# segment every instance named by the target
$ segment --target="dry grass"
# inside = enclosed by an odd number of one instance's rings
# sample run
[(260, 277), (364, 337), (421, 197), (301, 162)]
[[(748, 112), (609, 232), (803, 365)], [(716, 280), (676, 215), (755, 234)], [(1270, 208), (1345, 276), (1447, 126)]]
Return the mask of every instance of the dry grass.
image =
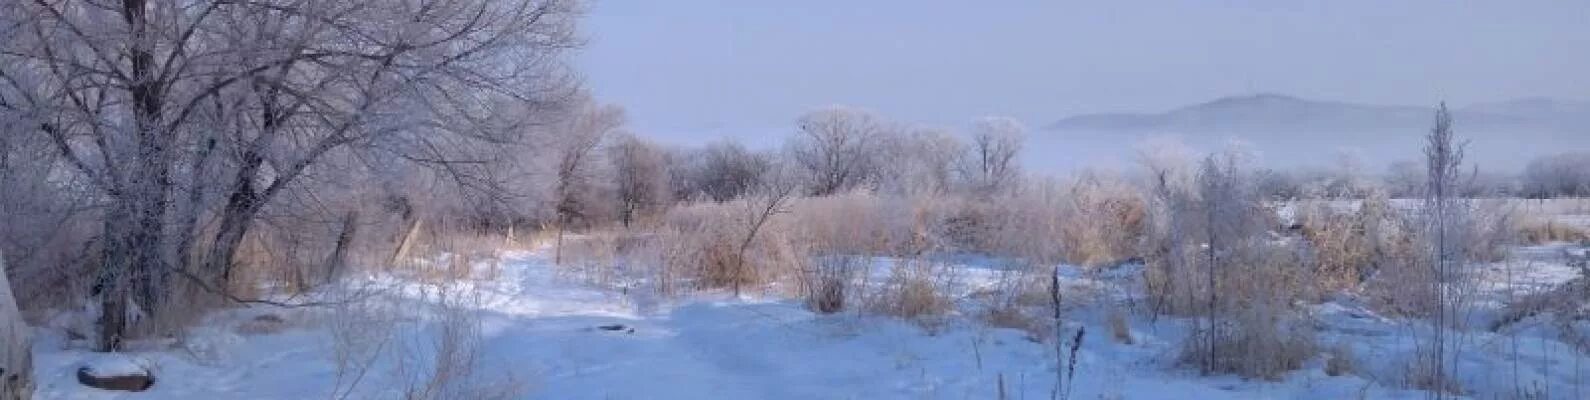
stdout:
[[(1489, 328), (1493, 331), (1500, 331), (1509, 325), (1520, 322), (1531, 317), (1548, 313), (1563, 323), (1572, 324), (1575, 319), (1590, 319), (1590, 307), (1585, 307), (1590, 301), (1590, 275), (1585, 275), (1549, 290), (1532, 292), (1517, 298), (1504, 305), (1501, 313)], [(1570, 342), (1580, 342), (1583, 338), (1563, 338)], [(1564, 329), (1564, 333), (1574, 333), (1575, 329)], [(1590, 353), (1590, 348), (1585, 349)]]
[(751, 235), (754, 205), (748, 199), (724, 203), (705, 203), (673, 208), (666, 216), (658, 237), (662, 262), (659, 267), (666, 278), (658, 286), (673, 288), (682, 286), (697, 289), (718, 289), (738, 287), (759, 287), (765, 284), (798, 276), (807, 263), (807, 242), (801, 240), (790, 215), (776, 215)]
[(1550, 217), (1530, 216), (1518, 219), (1514, 228), (1523, 242), (1537, 245), (1555, 242), (1590, 243), (1590, 229), (1557, 221)]
[(1016, 307), (995, 307), (987, 309), (980, 318), (987, 324), (994, 327), (1020, 330), (1026, 333), (1029, 340), (1039, 342), (1053, 338), (1053, 325), (1051, 320), (1039, 318)]
[[(1181, 357), (1183, 363), (1209, 369), (1205, 373), (1225, 374), (1230, 372), (1245, 377), (1278, 380), (1287, 372), (1301, 368), (1304, 362), (1314, 357), (1318, 352), (1312, 328), (1306, 324), (1277, 315), (1250, 314), (1242, 317), (1233, 322), (1219, 325), (1212, 337), (1206, 331), (1195, 334), (1184, 348)], [(1213, 340), (1213, 356), (1209, 354), (1211, 347), (1207, 340)]]
[(939, 317), (945, 316), (953, 306), (947, 290), (953, 283), (952, 271), (945, 265), (933, 262), (913, 260), (903, 260), (894, 264), (889, 276), (878, 289), (867, 294), (866, 306), (869, 311), (915, 321), (931, 327), (940, 323)]
[[(1181, 362), (1196, 366), (1206, 373), (1232, 373), (1251, 378), (1278, 379), (1285, 373), (1299, 368), (1317, 353), (1312, 322), (1298, 305), (1316, 297), (1312, 289), (1312, 275), (1306, 266), (1303, 252), (1292, 246), (1256, 241), (1233, 247), (1213, 288), (1218, 297), (1210, 299), (1207, 285), (1182, 285), (1191, 287), (1194, 313), (1197, 328), (1181, 349)], [(1215, 311), (1208, 310), (1208, 301), (1215, 301)], [(1197, 271), (1193, 276), (1203, 277), (1207, 271)], [(1199, 270), (1207, 266), (1195, 265)]]
[(1103, 266), (1116, 264), (1136, 256), (1136, 244), (1144, 231), (1147, 215), (1146, 203), (1140, 192), (1117, 178), (1095, 174), (1082, 174), (1064, 186), (1067, 201), (1062, 213), (1058, 238), (1065, 250), (1065, 258), (1068, 263), (1087, 266)]
[(1324, 204), (1310, 209), (1301, 217), (1302, 237), (1309, 243), (1314, 254), (1314, 268), (1318, 277), (1317, 286), (1320, 290), (1333, 291), (1356, 287), (1379, 260), (1384, 244), (1380, 242), (1381, 236), (1374, 234), (1384, 231), (1383, 227), (1388, 224), (1383, 213), (1377, 212), (1374, 205), (1362, 207), (1356, 212), (1339, 212)]

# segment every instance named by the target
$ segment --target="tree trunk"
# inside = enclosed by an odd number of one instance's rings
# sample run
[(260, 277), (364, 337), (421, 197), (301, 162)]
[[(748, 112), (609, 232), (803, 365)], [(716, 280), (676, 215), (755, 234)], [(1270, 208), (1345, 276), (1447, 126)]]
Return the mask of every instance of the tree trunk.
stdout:
[(100, 300), (100, 315), (97, 322), (99, 332), (96, 345), (97, 350), (107, 352), (114, 351), (120, 348), (120, 339), (125, 336), (126, 292), (125, 272), (131, 268), (131, 258), (127, 231), (131, 230), (124, 204), (116, 204), (108, 211), (103, 224), (104, 240), (102, 247), (102, 259), (92, 292)]
[(325, 276), (325, 283), (329, 283), (334, 282), (345, 267), (347, 255), (347, 250), (357, 233), (358, 215), (357, 210), (347, 212), (343, 220), (341, 231), (336, 241), (335, 247), (328, 261), (327, 270)]
[(104, 229), (103, 259), (94, 290), (101, 303), (97, 349), (106, 352), (119, 350), (131, 322), (127, 318), (134, 306), (132, 302), (135, 298), (141, 303), (137, 309), (148, 315), (158, 310), (164, 298), (164, 272), (161, 235), (163, 213), (153, 209), (165, 203), (158, 199), (152, 201), (147, 196), (135, 196), (118, 200), (105, 218)]
[(250, 207), (229, 203), (223, 211), (216, 235), (205, 261), (203, 272), (206, 279), (217, 279), (214, 283), (216, 288), (228, 288), (232, 284), (230, 280), (235, 262), (235, 258), (255, 213)]
[(401, 260), (405, 258), (413, 245), (422, 226), (422, 218), (416, 217), (409, 222), (409, 227), (404, 235), (400, 240), (398, 247), (390, 259), (388, 264), (395, 265)]
[(135, 141), (126, 180), (115, 194), (110, 217), (106, 219), (104, 234), (107, 240), (97, 288), (101, 303), (99, 351), (116, 351), (125, 335), (130, 298), (137, 298), (145, 315), (158, 311), (163, 300), (168, 271), (162, 256), (165, 216), (171, 193), (170, 169), (175, 132), (162, 126), (162, 102), (166, 88), (157, 81), (152, 41), (149, 36), (145, 0), (123, 0), (121, 14), (130, 32), (127, 60), (130, 64), (130, 76), (126, 89), (132, 102)]
[(512, 247), (516, 245), (515, 232), (515, 227), (516, 223), (510, 222), (507, 228), (506, 236), (504, 242), (504, 247)]
[(554, 265), (562, 265), (561, 260), (562, 246), (564, 237), (564, 233), (566, 229), (566, 223), (562, 223), (560, 222), (555, 242), (554, 255)]
[(204, 272), (208, 276), (220, 276), (216, 286), (222, 288), (230, 287), (230, 277), (236, 253), (252, 221), (259, 210), (261, 203), (260, 194), (254, 184), (255, 175), (263, 162), (263, 157), (257, 152), (250, 149), (241, 155), (241, 164), (229, 188), (226, 202), (223, 207), (217, 232), (209, 253), (205, 259)]
[(180, 216), (180, 220), (177, 224), (177, 231), (178, 238), (176, 242), (177, 249), (175, 259), (179, 268), (190, 271), (202, 260), (197, 260), (192, 257), (194, 243), (199, 233), (197, 229), (199, 219), (205, 208), (201, 205), (206, 187), (206, 181), (200, 172), (204, 169), (217, 144), (215, 138), (210, 138), (199, 151), (196, 159), (190, 167), (193, 172), (193, 178), (190, 182), (186, 200), (188, 209)]
[(0, 259), (0, 400), (25, 400), (31, 398), (34, 386), (32, 369), (31, 342), (28, 336), (29, 327), (22, 319), (7, 279), (3, 259)]

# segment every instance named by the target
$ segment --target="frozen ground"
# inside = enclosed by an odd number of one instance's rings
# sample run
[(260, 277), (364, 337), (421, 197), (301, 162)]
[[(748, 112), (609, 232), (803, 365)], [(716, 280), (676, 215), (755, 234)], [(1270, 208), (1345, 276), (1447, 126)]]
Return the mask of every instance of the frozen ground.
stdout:
[[(475, 294), (461, 308), (479, 324), (478, 384), (523, 387), (526, 399), (992, 399), (1003, 387), (1008, 399), (1049, 399), (1057, 369), (1052, 345), (1033, 342), (1021, 331), (989, 328), (963, 315), (931, 330), (887, 317), (848, 314), (819, 316), (791, 301), (771, 298), (735, 299), (710, 293), (669, 302), (638, 294), (646, 291), (588, 287), (554, 270), (542, 252), (506, 253), (497, 278), (435, 286), (387, 275), (356, 280), (384, 289), (380, 298), (402, 333), (389, 340), (372, 335), (366, 344), (384, 343), (388, 354), (427, 347), (439, 333), (434, 299), (442, 292)], [(338, 378), (333, 327), (349, 316), (326, 310), (279, 310), (254, 308), (220, 313), (182, 340), (147, 345), (151, 350), (131, 352), (132, 362), (156, 368), (159, 380), (148, 393), (119, 393), (86, 388), (74, 381), (76, 369), (101, 357), (70, 343), (58, 329), (40, 327), (36, 348), (40, 399), (265, 399), (398, 398), (423, 360), (389, 355), (373, 362), (363, 376)], [(1140, 318), (1131, 322), (1134, 345), (1109, 340), (1101, 310), (1081, 308), (1068, 312), (1068, 329), (1086, 327), (1070, 399), (1288, 399), (1423, 398), (1423, 393), (1403, 389), (1402, 377), (1414, 344), (1405, 337), (1419, 325), (1380, 316), (1345, 299), (1316, 307), (1322, 344), (1341, 343), (1353, 350), (1365, 376), (1326, 376), (1321, 358), (1275, 383), (1227, 376), (1203, 377), (1171, 364), (1185, 328), (1167, 317), (1152, 324)], [(1499, 398), (1518, 381), (1530, 387), (1547, 388), (1554, 398), (1589, 398), (1582, 379), (1590, 376), (1590, 360), (1557, 340), (1526, 330), (1512, 337), (1482, 332), (1465, 336), (1474, 350), (1464, 356), (1459, 375), (1477, 398)], [(1063, 268), (1067, 288), (1100, 288), (1128, 294), (1136, 275), (1129, 270), (1092, 274)], [(967, 259), (954, 267), (960, 290), (968, 294), (993, 282), (999, 271), (983, 260)], [(1570, 277), (1545, 261), (1521, 266), (1534, 287), (1548, 287)], [(285, 328), (261, 333), (239, 328), (265, 312), (285, 317)], [(898, 264), (897, 260), (879, 259), (871, 264), (877, 270)]]

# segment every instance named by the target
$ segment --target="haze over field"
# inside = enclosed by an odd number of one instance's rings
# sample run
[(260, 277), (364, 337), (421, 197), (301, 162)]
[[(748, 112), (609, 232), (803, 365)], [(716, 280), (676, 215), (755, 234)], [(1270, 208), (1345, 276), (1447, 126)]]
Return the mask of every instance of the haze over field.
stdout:
[[(1432, 122), (1432, 106), (1375, 105), (1315, 100), (1269, 93), (1226, 97), (1161, 112), (1104, 113), (1070, 116), (1042, 126), (1032, 135), (1034, 150), (1066, 156), (1028, 159), (1037, 168), (1066, 168), (1088, 165), (1120, 165), (1128, 162), (1136, 143), (1161, 137), (1174, 138), (1202, 150), (1213, 150), (1232, 140), (1248, 142), (1260, 151), (1267, 165), (1282, 167), (1315, 167), (1332, 165), (1344, 157), (1354, 157), (1372, 167), (1383, 167), (1395, 161), (1414, 161), (1422, 135)], [(1576, 148), (1590, 148), (1590, 102), (1535, 97), (1467, 105), (1452, 105), (1457, 132), (1469, 142), (1471, 161), (1487, 170), (1515, 172), (1535, 156)]]
[[(1454, 8), (1441, 1), (1225, 2), (1139, 2), (1004, 1), (968, 6), (963, 2), (886, 0), (855, 3), (818, 2), (751, 3), (727, 1), (630, 2), (610, 1), (593, 4), (587, 27), (589, 46), (578, 60), (597, 95), (628, 107), (634, 130), (678, 144), (698, 144), (725, 136), (768, 147), (792, 132), (795, 116), (830, 103), (856, 106), (916, 124), (962, 128), (976, 116), (1009, 115), (1036, 129), (1066, 117), (1104, 112), (1154, 113), (1232, 96), (1278, 93), (1320, 103), (1409, 106), (1421, 109), (1375, 109), (1343, 136), (1300, 138), (1281, 131), (1251, 138), (1274, 161), (1335, 152), (1337, 147), (1357, 147), (1376, 158), (1390, 158), (1376, 146), (1404, 147), (1427, 128), (1431, 108), (1444, 99), (1457, 109), (1458, 133), (1475, 138), (1479, 162), (1515, 169), (1521, 162), (1506, 155), (1540, 150), (1542, 143), (1517, 143), (1513, 124), (1470, 127), (1465, 107), (1518, 106), (1531, 110), (1541, 101), (1573, 105), (1583, 122), (1590, 60), (1590, 3), (1570, 1), (1473, 2)], [(1071, 147), (1072, 135), (1032, 132), (1034, 149), (1067, 155), (1033, 160), (1054, 169), (1085, 164), (1122, 148), (1100, 145), (1086, 135)], [(1314, 123), (1336, 123), (1359, 114), (1342, 114), (1332, 118), (1268, 121), (1260, 127), (1306, 126), (1311, 133), (1332, 131)], [(1545, 141), (1577, 139), (1590, 133), (1532, 129), (1522, 130), (1526, 137)], [(1231, 114), (1197, 112), (1208, 128), (1247, 124)], [(1190, 132), (1186, 142), (1206, 142), (1207, 132)], [(1294, 140), (1307, 154), (1276, 147)]]

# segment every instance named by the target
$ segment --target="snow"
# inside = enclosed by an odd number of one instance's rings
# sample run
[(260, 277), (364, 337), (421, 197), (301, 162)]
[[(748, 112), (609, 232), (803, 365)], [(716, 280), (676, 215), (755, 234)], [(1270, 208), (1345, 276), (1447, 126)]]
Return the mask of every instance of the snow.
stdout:
[[(469, 293), (468, 301), (453, 303), (479, 322), (478, 371), (486, 384), (522, 384), (527, 399), (994, 399), (1002, 386), (1009, 399), (1049, 398), (1057, 368), (1053, 344), (1035, 343), (1022, 331), (987, 327), (966, 310), (933, 330), (895, 318), (854, 313), (817, 316), (796, 301), (774, 297), (738, 298), (709, 292), (671, 301), (648, 296), (646, 290), (625, 290), (587, 285), (552, 266), (545, 251), (506, 252), (494, 278), (427, 285), (416, 277), (387, 274), (355, 277), (339, 291), (379, 289), (380, 296), (371, 298), (400, 330), (386, 350), (423, 348), (440, 334), (444, 293)], [(397, 398), (414, 373), (403, 357), (381, 357), (355, 386), (338, 379), (333, 326), (347, 316), (323, 309), (248, 308), (216, 313), (182, 339), (133, 351), (125, 359), (156, 371), (158, 383), (146, 393), (109, 392), (83, 387), (74, 381), (76, 368), (101, 356), (81, 349), (56, 328), (37, 328), (38, 399), (265, 399), (332, 398), (347, 390), (347, 398)], [(1129, 322), (1134, 344), (1112, 342), (1102, 309), (1080, 308), (1067, 312), (1066, 329), (1085, 328), (1070, 399), (1265, 399), (1424, 398), (1399, 380), (1416, 344), (1408, 336), (1418, 325), (1378, 314), (1346, 298), (1315, 306), (1322, 344), (1345, 343), (1363, 366), (1360, 375), (1326, 376), (1321, 357), (1279, 381), (1247, 380), (1233, 376), (1203, 377), (1172, 362), (1188, 329), (1183, 320), (1134, 317)], [(1482, 331), (1464, 337), (1474, 350), (1463, 356), (1458, 375), (1478, 399), (1511, 390), (1514, 378), (1568, 395), (1590, 371), (1575, 371), (1587, 358), (1561, 342), (1528, 331), (1511, 337)], [(1122, 293), (1138, 284), (1140, 265), (1093, 272), (1062, 265), (1060, 273), (1065, 288), (1115, 289), (1100, 293)], [(946, 258), (960, 297), (994, 285), (1002, 271), (996, 259)], [(1544, 287), (1570, 277), (1550, 263), (1529, 263), (1516, 273)], [(290, 321), (283, 331), (241, 335), (235, 327), (265, 313)], [(903, 260), (874, 257), (869, 275), (883, 277)], [(1518, 363), (1510, 361), (1516, 343)]]

